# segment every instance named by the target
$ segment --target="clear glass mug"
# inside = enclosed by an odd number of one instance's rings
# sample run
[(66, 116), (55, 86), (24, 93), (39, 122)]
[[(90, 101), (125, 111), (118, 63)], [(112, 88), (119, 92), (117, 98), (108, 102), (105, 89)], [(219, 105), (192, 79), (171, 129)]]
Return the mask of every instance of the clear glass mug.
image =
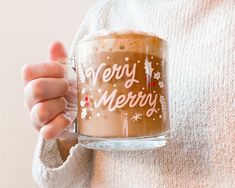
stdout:
[(76, 70), (77, 80), (77, 117), (71, 130), (78, 133), (78, 139), (82, 146), (93, 149), (114, 150), (139, 150), (156, 148), (165, 145), (169, 139), (170, 127), (168, 105), (167, 66), (167, 48), (166, 41), (156, 36), (147, 33), (127, 31), (129, 32), (114, 32), (105, 34), (93, 35), (85, 37), (76, 47), (75, 56), (67, 62), (67, 67), (72, 70)]

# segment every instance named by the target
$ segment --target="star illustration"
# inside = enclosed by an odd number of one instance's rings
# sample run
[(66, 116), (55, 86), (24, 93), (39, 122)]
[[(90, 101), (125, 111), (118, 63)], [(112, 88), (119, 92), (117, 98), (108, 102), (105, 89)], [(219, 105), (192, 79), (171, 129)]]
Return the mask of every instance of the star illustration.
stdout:
[(156, 72), (155, 74), (154, 72), (154, 79), (159, 80), (160, 78), (160, 72)]

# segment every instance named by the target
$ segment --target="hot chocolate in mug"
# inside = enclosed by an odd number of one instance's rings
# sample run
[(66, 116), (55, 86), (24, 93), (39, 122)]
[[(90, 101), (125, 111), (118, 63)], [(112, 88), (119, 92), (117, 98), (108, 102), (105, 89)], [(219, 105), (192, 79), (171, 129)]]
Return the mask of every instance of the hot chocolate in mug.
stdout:
[(115, 32), (105, 33), (87, 36), (75, 46), (75, 55), (72, 62), (75, 68), (77, 77), (77, 116), (75, 124), (75, 129), (78, 134), (79, 143), (85, 147), (94, 149), (115, 150), (134, 150), (151, 149), (165, 145), (169, 138), (170, 128), (168, 104), (168, 86), (167, 79), (168, 75), (167, 52), (167, 46), (166, 41), (154, 35), (146, 33), (133, 31), (127, 31), (123, 32)]

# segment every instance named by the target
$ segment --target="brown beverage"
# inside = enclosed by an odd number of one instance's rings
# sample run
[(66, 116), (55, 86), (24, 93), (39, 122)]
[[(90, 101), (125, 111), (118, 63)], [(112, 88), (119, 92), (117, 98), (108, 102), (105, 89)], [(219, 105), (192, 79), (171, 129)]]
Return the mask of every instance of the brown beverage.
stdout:
[(164, 58), (165, 42), (161, 39), (155, 36), (144, 33), (128, 32), (112, 33), (104, 35), (90, 36), (80, 42), (77, 56), (78, 58), (78, 64), (77, 68), (78, 78), (78, 132), (82, 135), (103, 138), (147, 137), (164, 135), (169, 131), (168, 110), (167, 94), (166, 65)]

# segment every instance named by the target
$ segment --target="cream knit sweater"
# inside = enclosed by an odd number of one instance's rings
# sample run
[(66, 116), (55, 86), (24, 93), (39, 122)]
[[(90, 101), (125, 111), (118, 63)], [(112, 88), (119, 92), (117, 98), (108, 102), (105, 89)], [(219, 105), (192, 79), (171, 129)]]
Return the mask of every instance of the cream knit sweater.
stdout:
[[(88, 13), (75, 37), (71, 50), (72, 55), (78, 41), (88, 34), (102, 30), (124, 30), (129, 29), (154, 33), (168, 41), (169, 45), (169, 58), (170, 78), (169, 82), (170, 92), (170, 103), (172, 135), (172, 142), (164, 147), (152, 151), (122, 152), (94, 151), (85, 149), (78, 145), (72, 148), (66, 163), (62, 161), (55, 141), (44, 141), (40, 136), (36, 150), (33, 167), (33, 176), (41, 187), (58, 188), (90, 187), (95, 188), (235, 188), (235, 0), (100, 0)], [(73, 18), (71, 24), (77, 23)]]

